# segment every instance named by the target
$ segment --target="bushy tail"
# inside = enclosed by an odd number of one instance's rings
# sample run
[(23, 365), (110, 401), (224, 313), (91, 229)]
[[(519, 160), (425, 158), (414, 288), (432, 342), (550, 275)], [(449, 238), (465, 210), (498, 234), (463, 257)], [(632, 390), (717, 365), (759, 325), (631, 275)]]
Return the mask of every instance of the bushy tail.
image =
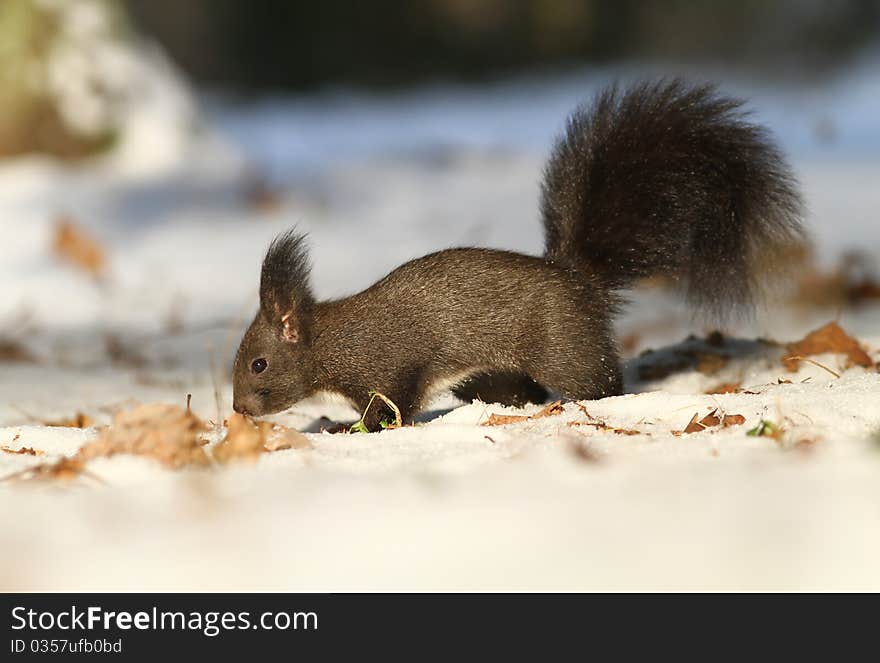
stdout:
[(778, 251), (802, 243), (802, 200), (790, 168), (764, 128), (748, 121), (740, 100), (720, 96), (713, 85), (688, 86), (678, 79), (639, 84), (621, 92), (614, 86), (600, 93), (591, 104), (575, 110), (549, 158), (542, 188), (542, 211), (546, 237), (546, 257), (554, 262), (590, 269), (614, 288), (626, 287), (641, 277), (665, 275), (686, 281), (689, 302), (721, 316), (733, 309), (750, 308), (768, 273), (775, 271)]

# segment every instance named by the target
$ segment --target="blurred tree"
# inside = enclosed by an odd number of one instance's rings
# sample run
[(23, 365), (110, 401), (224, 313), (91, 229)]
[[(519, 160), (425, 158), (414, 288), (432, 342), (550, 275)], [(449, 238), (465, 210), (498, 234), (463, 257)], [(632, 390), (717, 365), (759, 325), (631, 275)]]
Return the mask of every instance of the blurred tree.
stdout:
[(880, 34), (880, 0), (839, 0), (832, 3), (819, 0), (748, 0), (696, 3), (683, 0), (381, 0), (365, 3), (331, 0), (301, 2), (294, 0), (127, 0), (142, 28), (155, 35), (199, 82), (230, 88), (300, 88), (332, 83), (382, 85), (407, 83), (432, 78), (476, 78), (530, 67), (563, 65), (631, 57), (695, 60), (767, 68), (791, 66), (795, 71), (814, 72), (842, 62)]
[(95, 153), (112, 143), (116, 131), (107, 108), (112, 102), (112, 89), (103, 86), (90, 59), (96, 46), (92, 39), (105, 33), (110, 38), (120, 38), (125, 32), (124, 6), (116, 0), (78, 0), (65, 3), (51, 0), (3, 0), (0, 4), (0, 109), (0, 157), (36, 152), (46, 153), (64, 158), (75, 158)]

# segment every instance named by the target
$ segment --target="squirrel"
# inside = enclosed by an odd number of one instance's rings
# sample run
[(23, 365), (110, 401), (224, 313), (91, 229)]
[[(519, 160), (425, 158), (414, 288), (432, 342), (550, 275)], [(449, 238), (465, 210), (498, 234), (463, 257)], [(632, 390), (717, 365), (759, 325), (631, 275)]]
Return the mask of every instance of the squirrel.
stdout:
[(318, 392), (337, 392), (360, 411), (367, 430), (377, 431), (392, 412), (384, 399), (370, 397), (377, 391), (395, 403), (405, 423), (439, 390), (450, 388), (461, 399), (517, 405), (547, 400), (549, 389), (566, 399), (591, 400), (623, 393), (622, 373), (611, 324), (622, 303), (621, 291), (640, 278), (663, 275), (684, 283), (689, 304), (712, 314), (751, 309), (778, 251), (802, 239), (803, 202), (789, 165), (764, 128), (749, 121), (743, 101), (721, 95), (714, 85), (663, 79), (639, 83), (623, 90), (614, 84), (574, 111), (552, 150), (543, 174), (540, 210), (546, 235), (543, 257), (481, 248), (457, 248), (440, 251), (405, 263), (362, 292), (341, 299), (317, 302), (310, 289), (308, 256), (304, 236), (291, 230), (273, 240), (262, 263), (259, 311), (241, 341), (233, 367), (234, 410), (254, 417), (279, 412)]

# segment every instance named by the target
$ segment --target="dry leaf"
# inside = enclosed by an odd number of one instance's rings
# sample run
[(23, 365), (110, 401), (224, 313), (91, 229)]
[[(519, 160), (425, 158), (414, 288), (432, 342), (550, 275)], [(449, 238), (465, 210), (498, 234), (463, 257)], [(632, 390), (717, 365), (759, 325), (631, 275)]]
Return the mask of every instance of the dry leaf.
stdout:
[(72, 480), (80, 476), (85, 470), (85, 461), (75, 456), (70, 458), (66, 457), (62, 458), (55, 463), (39, 465), (29, 469), (24, 472), (28, 477), (37, 478), (67, 480)]
[(105, 266), (105, 258), (103, 250), (100, 245), (92, 236), (79, 226), (69, 217), (61, 217), (56, 222), (52, 248), (55, 254), (60, 258), (97, 278), (102, 276)]
[(275, 451), (283, 449), (297, 449), (311, 446), (305, 435), (293, 429), (273, 424), (269, 422), (256, 422), (245, 416), (235, 413), (227, 421), (228, 430), (225, 438), (212, 449), (212, 456), (219, 461), (225, 463), (231, 460), (247, 459), (253, 460), (266, 451)]
[(744, 424), (746, 420), (744, 416), (737, 414), (731, 415), (725, 415), (722, 419), (722, 426), (726, 428), (727, 427)]
[(11, 454), (28, 455), (35, 456), (44, 455), (44, 452), (36, 450), (31, 447), (22, 447), (18, 449), (12, 449), (4, 446), (0, 448), (3, 452)]
[(210, 428), (197, 417), (179, 406), (163, 404), (142, 405), (129, 411), (117, 413), (110, 426), (101, 430), (96, 440), (84, 446), (76, 456), (85, 461), (98, 457), (112, 456), (118, 454), (132, 454), (155, 458), (165, 466), (174, 469), (189, 465), (208, 465), (210, 461), (203, 448), (203, 441), (200, 435)]
[(522, 422), (523, 421), (527, 421), (530, 417), (523, 415), (501, 415), (492, 413), (481, 425), (486, 426), (506, 425), (506, 424)]
[(719, 384), (705, 392), (707, 394), (714, 394), (737, 393), (741, 388), (741, 382), (729, 382)]
[(233, 413), (226, 422), (228, 427), (226, 437), (212, 449), (212, 454), (215, 459), (224, 463), (234, 459), (254, 459), (264, 451), (264, 444), (265, 432), (260, 427), (272, 426), (266, 422), (255, 422), (239, 413)]
[(480, 425), (487, 426), (503, 425), (551, 416), (555, 416), (563, 413), (564, 409), (561, 404), (561, 401), (556, 401), (546, 405), (536, 413), (530, 416), (522, 415), (506, 415), (492, 414)]
[(560, 401), (556, 401), (544, 406), (541, 410), (530, 417), (530, 418), (534, 419), (562, 414), (564, 411)]
[(272, 429), (264, 443), (266, 450), (271, 452), (288, 449), (296, 449), (311, 448), (311, 443), (305, 435), (296, 429), (276, 425)]
[(11, 339), (0, 339), (0, 362), (32, 363), (36, 360), (33, 355), (19, 342)]
[(680, 432), (685, 433), (693, 433), (700, 432), (708, 428), (715, 427), (720, 425), (724, 428), (745, 423), (745, 417), (739, 414), (727, 415), (719, 415), (717, 408), (698, 421), (699, 413), (694, 414), (685, 428)]
[(682, 433), (691, 433), (700, 432), (706, 428), (702, 424), (698, 422), (699, 413), (695, 413), (692, 417), (689, 422), (683, 430)]
[(850, 336), (835, 322), (831, 322), (810, 333), (801, 340), (787, 345), (788, 356), (781, 361), (788, 371), (797, 371), (800, 363), (800, 357), (825, 353), (844, 354), (848, 360), (848, 366), (857, 365), (869, 368), (873, 366), (871, 358), (854, 338)]
[(78, 412), (71, 417), (57, 420), (43, 421), (44, 425), (54, 427), (88, 428), (92, 426), (94, 422), (92, 418), (85, 414), (80, 412)]

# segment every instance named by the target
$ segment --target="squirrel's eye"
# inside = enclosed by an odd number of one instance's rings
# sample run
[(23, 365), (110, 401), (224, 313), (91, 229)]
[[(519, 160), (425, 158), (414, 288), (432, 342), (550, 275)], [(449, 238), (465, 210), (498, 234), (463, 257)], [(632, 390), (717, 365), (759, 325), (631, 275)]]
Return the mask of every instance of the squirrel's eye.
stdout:
[(267, 367), (267, 362), (265, 358), (258, 358), (253, 361), (251, 365), (251, 369), (255, 374), (259, 374), (263, 372)]

